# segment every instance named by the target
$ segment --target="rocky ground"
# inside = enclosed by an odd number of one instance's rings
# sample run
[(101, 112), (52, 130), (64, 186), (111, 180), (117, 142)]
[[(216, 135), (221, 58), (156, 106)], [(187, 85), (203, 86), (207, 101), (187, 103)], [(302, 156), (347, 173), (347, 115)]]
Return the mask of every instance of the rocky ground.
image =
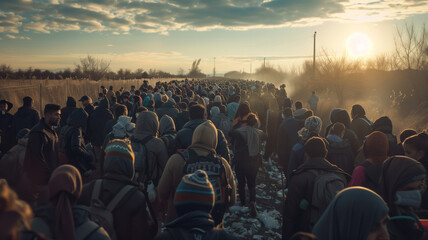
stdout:
[(235, 235), (240, 239), (281, 239), (282, 215), (283, 193), (281, 187), (283, 185), (280, 172), (276, 166), (277, 166), (276, 162), (273, 161), (269, 162), (264, 162), (258, 174), (256, 182), (256, 204), (258, 212), (258, 217), (253, 219), (250, 215), (250, 211), (248, 207), (241, 207), (238, 200), (237, 206), (232, 206), (226, 214), (224, 219), (225, 225), (225, 230)]

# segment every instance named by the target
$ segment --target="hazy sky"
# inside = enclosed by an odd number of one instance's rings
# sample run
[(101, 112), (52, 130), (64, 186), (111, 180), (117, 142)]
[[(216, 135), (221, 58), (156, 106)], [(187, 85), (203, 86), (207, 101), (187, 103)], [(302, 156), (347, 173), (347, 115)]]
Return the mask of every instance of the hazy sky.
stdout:
[(414, 23), (417, 27), (428, 22), (428, 0), (422, 0), (274, 0), (139, 0), (0, 0), (0, 63), (10, 64), (14, 69), (31, 67), (55, 70), (71, 67), (87, 54), (110, 60), (112, 69), (127, 68), (134, 70), (140, 68), (147, 70), (151, 68), (159, 69), (175, 73), (182, 67), (186, 72), (194, 59), (202, 58), (201, 67), (203, 71), (211, 75), (215, 56), (217, 72), (222, 73), (233, 70), (255, 71), (265, 56), (267, 62), (285, 69), (300, 65), (303, 60), (312, 58), (313, 34), (317, 30), (317, 46), (320, 51), (323, 47), (330, 53), (341, 54), (345, 53), (347, 38), (355, 33), (363, 33), (371, 42), (371, 50), (366, 51), (364, 56), (370, 56), (392, 52), (394, 47), (394, 34), (396, 26), (402, 27), (405, 22)]

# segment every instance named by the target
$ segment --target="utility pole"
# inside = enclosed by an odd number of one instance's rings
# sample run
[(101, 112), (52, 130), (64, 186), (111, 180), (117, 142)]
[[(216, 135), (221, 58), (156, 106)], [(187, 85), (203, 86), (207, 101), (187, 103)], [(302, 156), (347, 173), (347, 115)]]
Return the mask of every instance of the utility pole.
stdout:
[(215, 61), (216, 57), (214, 57), (214, 62), (213, 75), (215, 78), (216, 72)]
[(314, 41), (313, 56), (313, 79), (315, 79), (316, 67), (316, 36), (317, 32), (315, 30), (314, 35)]
[(252, 63), (250, 63), (250, 74), (252, 74)]
[(264, 68), (266, 67), (265, 64), (265, 56), (264, 58), (264, 66), (263, 64)]

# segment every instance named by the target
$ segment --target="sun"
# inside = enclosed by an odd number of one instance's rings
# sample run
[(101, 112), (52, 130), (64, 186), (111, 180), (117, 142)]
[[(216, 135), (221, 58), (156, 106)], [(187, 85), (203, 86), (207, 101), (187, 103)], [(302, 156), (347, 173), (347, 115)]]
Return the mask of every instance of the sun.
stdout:
[(348, 37), (346, 43), (346, 47), (348, 54), (352, 57), (366, 57), (370, 55), (372, 50), (372, 43), (369, 37), (366, 35), (362, 33), (354, 33)]

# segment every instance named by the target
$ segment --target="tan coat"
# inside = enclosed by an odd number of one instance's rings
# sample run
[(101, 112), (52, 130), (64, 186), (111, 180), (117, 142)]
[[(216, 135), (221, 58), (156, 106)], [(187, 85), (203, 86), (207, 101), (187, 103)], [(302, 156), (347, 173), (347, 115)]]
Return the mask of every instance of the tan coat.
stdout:
[[(177, 216), (173, 202), (175, 191), (183, 176), (183, 169), (186, 161), (178, 154), (174, 154), (169, 158), (157, 188), (159, 200), (164, 201), (168, 201), (168, 208), (166, 222), (166, 224), (177, 218)], [(198, 155), (207, 156), (211, 152), (215, 153), (215, 149), (217, 144), (217, 131), (214, 125), (211, 121), (206, 121), (206, 122), (197, 127), (192, 138), (192, 145), (188, 148), (195, 151)], [(222, 160), (226, 170), (232, 190), (230, 206), (234, 205), (236, 201), (236, 185), (231, 167), (223, 157)]]

